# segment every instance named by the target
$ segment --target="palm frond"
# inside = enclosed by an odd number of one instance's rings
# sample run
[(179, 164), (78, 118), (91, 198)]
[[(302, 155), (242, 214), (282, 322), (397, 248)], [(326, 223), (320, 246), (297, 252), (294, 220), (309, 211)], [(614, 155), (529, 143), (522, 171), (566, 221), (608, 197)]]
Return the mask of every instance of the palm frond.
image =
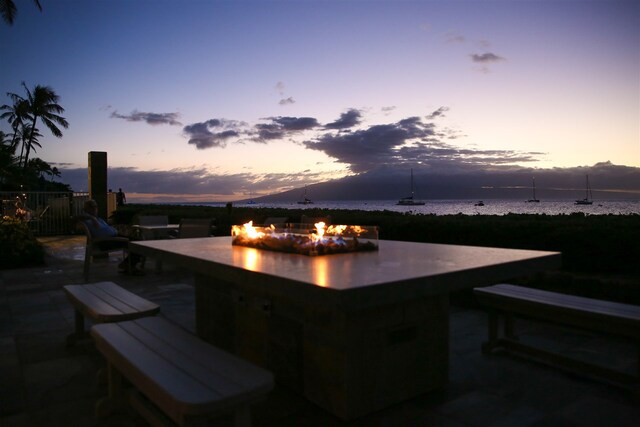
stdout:
[(5, 22), (11, 26), (14, 22), (17, 10), (15, 3), (11, 0), (0, 0), (0, 14)]

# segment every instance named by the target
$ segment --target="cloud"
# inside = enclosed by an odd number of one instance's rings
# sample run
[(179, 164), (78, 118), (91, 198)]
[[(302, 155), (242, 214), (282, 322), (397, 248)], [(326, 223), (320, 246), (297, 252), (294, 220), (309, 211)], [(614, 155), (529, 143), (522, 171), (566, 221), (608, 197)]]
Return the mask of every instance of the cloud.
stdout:
[(449, 32), (444, 35), (445, 41), (445, 43), (451, 44), (452, 43), (459, 44), (467, 42), (465, 36), (455, 32)]
[(381, 108), (381, 112), (385, 115), (388, 115), (398, 107), (395, 106), (387, 106)]
[(162, 113), (140, 112), (135, 110), (128, 115), (123, 115), (114, 110), (109, 117), (121, 119), (132, 122), (145, 122), (150, 125), (162, 125), (164, 124), (181, 126), (183, 124), (178, 121), (179, 113)]
[(260, 124), (254, 125), (258, 135), (253, 140), (257, 142), (264, 142), (272, 140), (282, 139), (289, 135), (312, 129), (320, 126), (316, 118), (308, 117), (286, 117), (281, 116), (266, 118), (272, 122), (270, 123)]
[(285, 132), (280, 125), (272, 123), (268, 124), (258, 124), (254, 126), (257, 131), (257, 136), (254, 140), (258, 142), (265, 142), (271, 140), (276, 140), (281, 139), (285, 137)]
[[(396, 199), (404, 195), (403, 190), (407, 188), (409, 167), (414, 167), (416, 187), (422, 199), (481, 199), (488, 195), (497, 198), (516, 198), (525, 201), (530, 195), (531, 178), (535, 175), (538, 196), (547, 199), (567, 199), (571, 201), (583, 194), (585, 173), (590, 175), (595, 194), (599, 200), (629, 198), (637, 199), (640, 194), (640, 168), (616, 165), (608, 161), (589, 166), (565, 168), (538, 169), (509, 165), (495, 165), (488, 169), (481, 163), (474, 164), (454, 159), (457, 154), (455, 147), (438, 146), (441, 158), (428, 164), (384, 165), (363, 173), (328, 182), (310, 187), (315, 200), (375, 200)], [(108, 188), (122, 188), (130, 195), (136, 193), (149, 195), (144, 200), (156, 202), (215, 201), (229, 201), (294, 190), (291, 194), (273, 198), (275, 200), (296, 200), (300, 194), (299, 189), (310, 182), (319, 182), (323, 177), (311, 171), (261, 174), (249, 173), (225, 174), (214, 173), (203, 167), (166, 170), (145, 171), (134, 168), (108, 168)], [(87, 191), (87, 168), (60, 168), (61, 180), (77, 191)]]
[(294, 97), (289, 97), (287, 98), (282, 99), (279, 101), (279, 105), (287, 105), (294, 104), (296, 101), (292, 98)]
[(506, 59), (502, 57), (490, 52), (485, 52), (487, 53), (479, 54), (471, 54), (470, 56), (473, 62), (483, 64), (495, 63), (496, 62), (505, 61)]
[(283, 82), (282, 81), (278, 81), (274, 87), (275, 90), (281, 95), (285, 94), (284, 93), (285, 86)]
[(319, 126), (317, 119), (309, 117), (273, 117), (275, 118), (270, 118), (273, 122), (279, 125), (286, 131), (300, 131), (312, 129)]
[(424, 123), (417, 117), (411, 117), (392, 124), (375, 125), (368, 128), (348, 133), (343, 133), (336, 135), (324, 134), (313, 140), (303, 142), (306, 147), (315, 150), (321, 151), (343, 163), (348, 164), (352, 171), (358, 173), (366, 171), (376, 167), (381, 164), (399, 163), (398, 150), (401, 146), (410, 143), (416, 143), (416, 140), (432, 137), (434, 133), (433, 125), (429, 123)]
[(444, 117), (445, 113), (450, 110), (449, 109), (449, 108), (443, 106), (434, 111), (426, 117), (428, 118), (426, 119), (433, 119), (439, 117)]
[[(223, 174), (213, 172), (204, 167), (182, 168), (166, 170), (141, 170), (129, 167), (108, 167), (108, 188), (122, 188), (127, 194), (136, 193), (155, 195), (154, 200), (159, 202), (166, 201), (176, 201), (197, 200), (212, 201), (212, 197), (216, 200), (234, 200), (245, 197), (277, 193), (301, 187), (306, 183), (321, 180), (320, 174), (308, 171), (298, 172), (260, 174), (247, 172), (232, 174)], [(60, 168), (62, 181), (69, 184), (76, 191), (86, 191), (88, 186), (87, 179), (87, 168)]]
[(341, 114), (340, 118), (333, 122), (326, 124), (325, 127), (327, 129), (344, 129), (351, 128), (359, 124), (360, 124), (361, 115), (362, 115), (360, 111), (356, 109), (350, 109), (346, 112)]
[[(197, 149), (224, 148), (230, 143), (250, 141), (262, 143), (287, 139), (309, 149), (323, 152), (343, 166), (337, 176), (352, 172), (351, 177), (368, 176), (367, 192), (382, 191), (382, 182), (393, 191), (406, 180), (406, 170), (414, 168), (416, 175), (429, 175), (428, 181), (437, 182), (445, 186), (467, 188), (463, 191), (450, 190), (450, 196), (439, 193), (440, 197), (468, 197), (467, 189), (478, 185), (507, 188), (508, 182), (532, 172), (524, 166), (541, 160), (547, 154), (533, 151), (486, 150), (454, 145), (451, 140), (465, 135), (456, 129), (442, 128), (436, 124), (436, 120), (448, 114), (450, 107), (442, 106), (423, 117), (413, 116), (387, 124), (362, 125), (368, 110), (351, 108), (344, 111), (336, 120), (321, 126), (315, 117), (275, 116), (262, 119), (263, 123), (254, 124), (217, 118), (184, 126), (183, 133)], [(117, 168), (109, 172), (110, 186), (114, 188), (129, 185), (128, 192), (191, 194), (195, 197), (206, 194), (230, 200), (245, 198), (251, 193), (255, 197), (266, 194), (283, 192), (326, 179), (326, 175), (309, 171), (295, 171), (285, 174), (252, 174), (249, 167), (241, 174), (214, 174), (203, 168), (162, 171), (141, 171), (129, 168)], [(604, 178), (613, 174), (614, 165), (604, 162), (588, 169), (589, 174), (612, 189), (640, 195), (638, 186), (626, 190), (614, 178), (607, 182)], [(572, 170), (535, 170), (535, 177), (562, 177), (555, 180), (563, 188), (568, 187), (560, 182), (575, 174), (581, 180), (586, 172), (578, 169)], [(70, 176), (76, 176), (77, 182), (86, 184), (86, 168), (80, 173), (64, 168), (63, 180), (79, 191), (84, 188), (70, 181)], [(629, 168), (627, 181), (637, 181), (640, 168)], [(143, 112), (128, 117), (142, 120)], [(484, 57), (479, 61), (492, 62), (491, 57)], [(575, 188), (583, 188), (582, 182), (575, 182)], [(396, 107), (386, 107), (381, 111), (392, 111)], [(616, 176), (622, 176), (621, 170), (615, 169)]]
[(205, 122), (196, 123), (183, 127), (183, 133), (188, 139), (188, 144), (195, 145), (197, 149), (206, 149), (216, 147), (224, 148), (230, 139), (240, 137), (241, 133), (239, 130), (243, 123), (235, 121), (230, 121), (222, 119), (212, 119)]

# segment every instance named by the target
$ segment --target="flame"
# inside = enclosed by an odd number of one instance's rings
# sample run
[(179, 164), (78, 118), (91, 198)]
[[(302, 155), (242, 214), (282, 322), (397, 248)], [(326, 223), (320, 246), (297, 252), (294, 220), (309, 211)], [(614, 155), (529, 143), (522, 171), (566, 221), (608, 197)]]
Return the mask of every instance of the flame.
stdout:
[(346, 225), (332, 225), (328, 227), (327, 232), (331, 234), (341, 234), (346, 230), (348, 226)]
[[(315, 231), (310, 233), (310, 237), (312, 240), (317, 242), (322, 240), (326, 235), (339, 236), (343, 234), (361, 236), (360, 235), (367, 232), (367, 229), (357, 225), (352, 226), (344, 225), (330, 225), (328, 226), (323, 222), (314, 223)], [(250, 239), (259, 239), (265, 236), (267, 233), (260, 231), (255, 227), (253, 225), (253, 221), (249, 221), (249, 222), (240, 226), (232, 226), (232, 236), (238, 236), (243, 235)], [(270, 233), (276, 232), (277, 228), (275, 225), (271, 224), (270, 226), (264, 228), (266, 232)]]
[(314, 225), (316, 229), (316, 234), (314, 240), (321, 240), (323, 237), (325, 233), (325, 228), (326, 224), (323, 222), (317, 222), (319, 223), (315, 223)]
[(257, 231), (255, 227), (253, 227), (253, 221), (249, 221), (248, 223), (244, 223), (242, 227), (236, 226), (232, 226), (232, 236), (238, 236), (243, 234), (247, 236), (248, 238), (253, 239), (258, 239), (264, 237), (265, 233)]
[[(371, 240), (372, 235), (377, 240), (377, 228), (371, 229), (359, 226), (339, 225), (328, 226), (323, 222), (316, 222), (310, 230), (308, 225), (302, 224), (304, 228), (286, 227), (281, 229), (274, 225), (253, 227), (253, 220), (245, 224), (232, 226), (232, 245), (246, 246), (254, 248), (311, 255), (319, 255), (350, 252), (360, 251), (377, 250), (377, 244)], [(246, 264), (251, 267), (256, 261), (252, 259), (248, 259)], [(364, 234), (364, 240), (360, 239)]]

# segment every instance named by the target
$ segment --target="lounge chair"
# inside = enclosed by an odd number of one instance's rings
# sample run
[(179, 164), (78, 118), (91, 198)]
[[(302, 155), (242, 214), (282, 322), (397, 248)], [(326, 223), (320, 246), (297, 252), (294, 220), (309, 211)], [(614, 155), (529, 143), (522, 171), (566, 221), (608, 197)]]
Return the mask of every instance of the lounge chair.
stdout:
[[(126, 257), (129, 239), (125, 237), (116, 237), (94, 238), (92, 237), (88, 227), (82, 220), (76, 220), (77, 227), (86, 235), (86, 241), (84, 265), (84, 278), (85, 282), (89, 282), (91, 264), (96, 256), (104, 256), (108, 257), (110, 252), (121, 252), (123, 261)], [(106, 241), (117, 242), (122, 246), (105, 250), (100, 248), (99, 244)]]
[(177, 238), (187, 238), (210, 237), (213, 230), (215, 230), (215, 226), (212, 225), (214, 220), (210, 218), (183, 218), (180, 222)]

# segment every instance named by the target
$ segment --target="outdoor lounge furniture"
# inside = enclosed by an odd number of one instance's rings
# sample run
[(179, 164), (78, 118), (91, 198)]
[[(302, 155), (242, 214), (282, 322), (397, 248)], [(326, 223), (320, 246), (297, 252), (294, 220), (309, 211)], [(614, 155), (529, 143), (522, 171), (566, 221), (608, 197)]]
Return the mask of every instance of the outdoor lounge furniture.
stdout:
[[(89, 229), (83, 220), (76, 221), (77, 225), (83, 232), (86, 236), (86, 241), (83, 273), (85, 282), (88, 282), (90, 278), (90, 270), (91, 264), (96, 256), (108, 256), (112, 252), (121, 252), (123, 261), (125, 259), (128, 245), (129, 239), (125, 237), (116, 237), (94, 238), (92, 237)], [(100, 248), (100, 243), (105, 241), (113, 242), (117, 242), (120, 247), (112, 248), (105, 250)]]
[(347, 420), (370, 414), (422, 394), (444, 388), (448, 384), (449, 348), (449, 296), (451, 292), (560, 267), (561, 254), (552, 252), (379, 240), (379, 250), (341, 255), (303, 256), (233, 245), (231, 236), (203, 239), (178, 239), (131, 243), (131, 250), (143, 256), (158, 257), (166, 262), (194, 273), (196, 330), (199, 337), (215, 346), (259, 365), (273, 372), (278, 382), (339, 418)]
[[(500, 349), (531, 356), (537, 360), (606, 380), (621, 385), (630, 386), (639, 396), (640, 374), (640, 306), (612, 302), (506, 284), (475, 288), (474, 292), (479, 302), (489, 308), (489, 339), (482, 347), (484, 354)], [(635, 375), (631, 375), (626, 373), (590, 363), (573, 359), (562, 355), (525, 344), (519, 341), (514, 329), (514, 316), (520, 316), (579, 328), (601, 333), (624, 337), (633, 341), (639, 352)], [(504, 337), (499, 337), (498, 324), (500, 316), (504, 316)]]
[(137, 231), (138, 235), (141, 240), (153, 240), (163, 238), (168, 238), (171, 230), (169, 226), (168, 215), (149, 215), (147, 216), (138, 216), (138, 224), (134, 225)]
[(178, 233), (178, 238), (187, 238), (210, 237), (213, 230), (215, 230), (215, 226), (212, 225), (214, 220), (210, 218), (183, 218), (180, 222)]
[(67, 344), (71, 345), (85, 336), (84, 318), (88, 317), (95, 323), (104, 323), (130, 320), (157, 314), (161, 307), (126, 290), (112, 282), (99, 282), (94, 284), (78, 285), (68, 285), (63, 287), (65, 294), (75, 309), (75, 331), (67, 339)]
[[(137, 233), (137, 237), (141, 240), (154, 240), (165, 239), (173, 237), (172, 234), (178, 232), (178, 225), (174, 224), (169, 224), (167, 215), (151, 215), (149, 216), (140, 216), (138, 219), (138, 223), (133, 226)], [(156, 271), (162, 271), (162, 263), (158, 261), (156, 263)], [(141, 258), (141, 268), (144, 268), (146, 263), (146, 258)]]
[[(274, 386), (273, 374), (205, 342), (190, 333), (159, 317), (149, 317), (133, 321), (96, 325), (90, 330), (97, 348), (106, 358), (108, 365), (108, 396), (97, 403), (96, 416), (103, 417), (124, 406), (127, 396), (131, 406), (152, 425), (169, 425), (161, 421), (167, 417), (179, 426), (192, 425), (224, 412), (235, 411), (235, 426), (249, 426), (251, 422), (249, 405), (267, 394)], [(127, 392), (123, 389), (123, 376), (136, 391)]]

